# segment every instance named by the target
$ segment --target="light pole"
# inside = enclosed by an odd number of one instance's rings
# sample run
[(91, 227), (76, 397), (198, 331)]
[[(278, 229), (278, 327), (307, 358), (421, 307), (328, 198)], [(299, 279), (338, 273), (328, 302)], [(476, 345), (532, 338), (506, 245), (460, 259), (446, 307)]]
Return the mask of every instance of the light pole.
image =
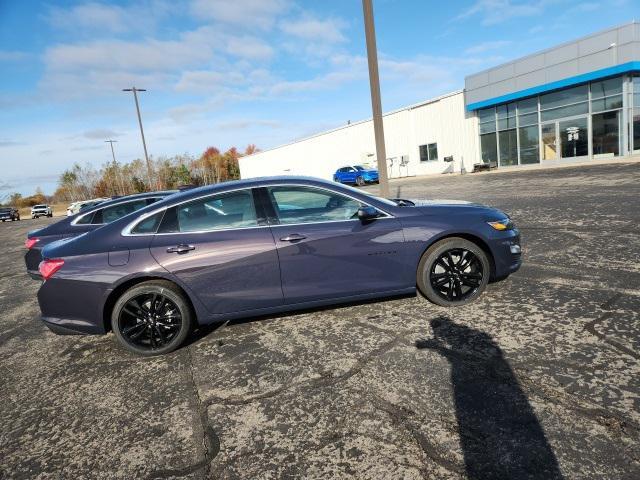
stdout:
[(384, 198), (389, 198), (389, 189), (387, 169), (384, 133), (382, 114), (377, 52), (373, 13), (372, 0), (363, 0), (363, 10), (368, 62), (371, 98), (376, 149), (377, 162), (379, 174), (379, 182), (380, 196)]
[(120, 184), (122, 195), (126, 194), (123, 181), (119, 171), (117, 167), (117, 162), (115, 156), (113, 144), (117, 142), (116, 140), (108, 139), (110, 140), (105, 140), (105, 143), (109, 143), (111, 148), (112, 155), (113, 161), (114, 171), (118, 178), (117, 178)]
[(139, 89), (134, 86), (131, 88), (124, 89), (121, 91), (128, 92), (133, 92), (136, 108), (139, 125), (141, 134), (145, 157), (147, 168), (148, 177), (149, 183), (149, 189), (152, 185), (152, 171), (147, 151), (140, 111), (138, 99), (137, 92), (146, 92), (146, 89)]

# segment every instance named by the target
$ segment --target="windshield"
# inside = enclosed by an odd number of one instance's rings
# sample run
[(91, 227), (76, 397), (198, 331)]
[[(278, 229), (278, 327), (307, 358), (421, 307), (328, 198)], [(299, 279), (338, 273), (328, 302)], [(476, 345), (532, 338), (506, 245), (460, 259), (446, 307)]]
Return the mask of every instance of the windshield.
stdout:
[(372, 195), (368, 193), (351, 186), (344, 184), (340, 186), (345, 189), (350, 190), (361, 195), (365, 195), (383, 203), (390, 206), (398, 206), (398, 203), (392, 200)]
[(46, 208), (46, 205), (36, 205), (32, 208)]
[(359, 171), (362, 171), (366, 170), (363, 166), (357, 165), (353, 167), (355, 168), (355, 169)]

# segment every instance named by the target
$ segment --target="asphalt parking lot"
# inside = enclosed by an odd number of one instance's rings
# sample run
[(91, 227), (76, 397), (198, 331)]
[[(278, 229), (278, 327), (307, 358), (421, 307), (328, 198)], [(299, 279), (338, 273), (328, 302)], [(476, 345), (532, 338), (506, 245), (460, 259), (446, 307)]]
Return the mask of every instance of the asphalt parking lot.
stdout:
[(143, 359), (120, 350), (111, 337), (55, 336), (40, 323), (36, 294), (39, 285), (26, 276), (23, 261), (25, 233), (52, 219), (0, 223), (0, 478), (382, 478), (503, 478), (640, 479), (640, 162), (506, 173), (407, 179), (391, 183), (392, 195), (405, 198), (455, 198), (482, 202), (506, 210), (523, 232), (524, 267), (507, 280), (491, 285), (479, 302), (457, 309), (440, 308), (417, 296), (233, 323), (198, 333), (187, 346), (167, 356)]

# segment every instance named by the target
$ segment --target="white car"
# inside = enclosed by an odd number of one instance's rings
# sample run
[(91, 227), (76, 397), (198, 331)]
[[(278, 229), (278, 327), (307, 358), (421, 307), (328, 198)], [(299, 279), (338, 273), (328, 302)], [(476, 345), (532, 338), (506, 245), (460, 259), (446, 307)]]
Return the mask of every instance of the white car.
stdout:
[(32, 219), (34, 219), (43, 216), (52, 217), (53, 213), (52, 209), (49, 205), (43, 204), (38, 204), (40, 205), (36, 205), (31, 208), (31, 215)]
[(82, 202), (72, 202), (67, 208), (66, 212), (66, 216), (70, 216), (74, 215), (78, 210), (75, 208)]

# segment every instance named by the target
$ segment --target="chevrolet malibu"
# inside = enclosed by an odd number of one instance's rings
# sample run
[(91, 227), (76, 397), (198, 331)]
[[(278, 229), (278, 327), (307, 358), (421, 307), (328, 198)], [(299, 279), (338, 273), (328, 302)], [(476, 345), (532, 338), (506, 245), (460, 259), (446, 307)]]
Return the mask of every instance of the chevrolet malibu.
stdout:
[(64, 238), (71, 238), (96, 229), (103, 225), (149, 205), (178, 191), (174, 190), (144, 193), (122, 197), (109, 201), (98, 203), (83, 210), (78, 214), (71, 216), (37, 230), (30, 231), (25, 242), (26, 252), (24, 257), (28, 274), (33, 278), (39, 280), (41, 279), (38, 269), (41, 259), (41, 252), (45, 245)]
[(521, 258), (518, 230), (506, 214), (491, 207), (463, 202), (428, 202), (381, 199), (349, 187), (317, 179), (298, 177), (276, 177), (238, 181), (203, 187), (176, 194), (72, 240), (53, 243), (44, 248), (40, 272), (44, 280), (37, 294), (44, 323), (56, 333), (104, 334), (111, 330), (122, 347), (142, 355), (164, 354), (178, 347), (197, 326), (232, 319), (417, 292), (441, 306), (460, 306), (479, 298), (489, 282), (502, 279), (520, 268)]

